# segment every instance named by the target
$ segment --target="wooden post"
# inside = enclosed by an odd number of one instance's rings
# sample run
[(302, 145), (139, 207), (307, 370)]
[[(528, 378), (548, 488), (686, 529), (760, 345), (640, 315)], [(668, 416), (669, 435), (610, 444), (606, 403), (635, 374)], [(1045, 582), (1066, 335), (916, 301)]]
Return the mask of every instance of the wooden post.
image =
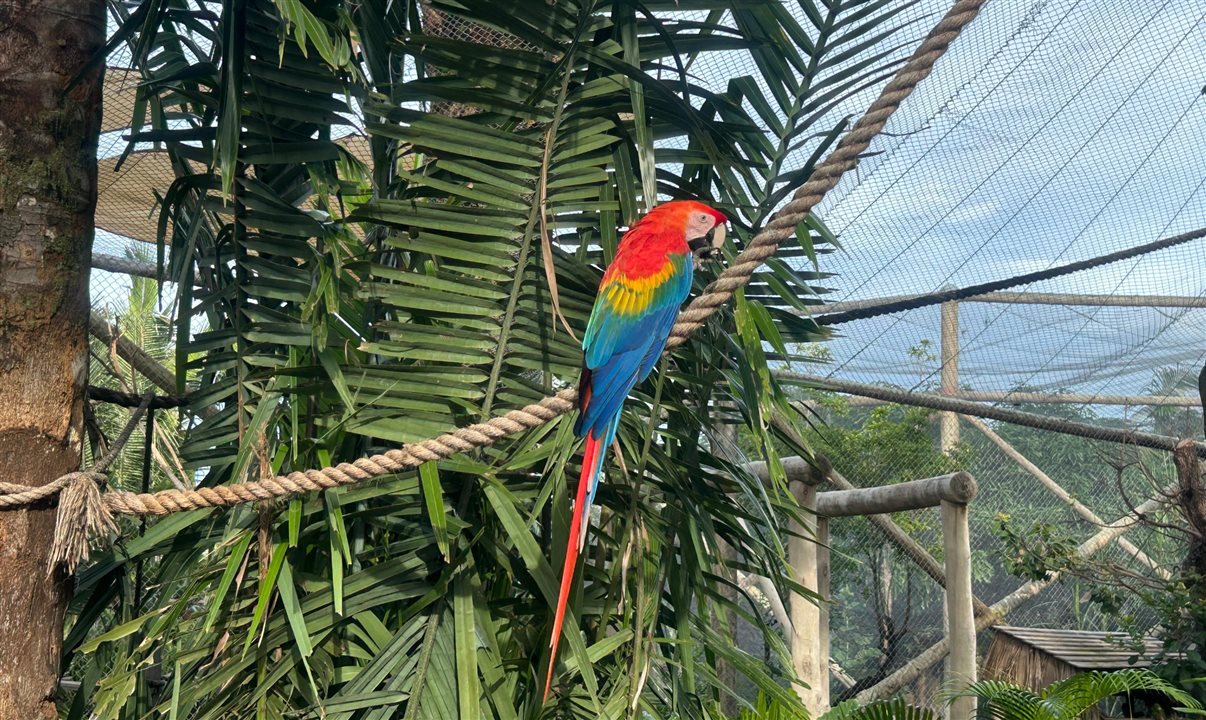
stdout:
[[(959, 338), (958, 301), (941, 303), (940, 348), (940, 370), (941, 394), (951, 396), (958, 394), (958, 372)], [(940, 416), (940, 450), (945, 454), (950, 453), (959, 442), (959, 425), (958, 416), (952, 412), (943, 412)]]
[(830, 652), (830, 578), (829, 519), (818, 515), (817, 520), (817, 591), (821, 599), (818, 633), (818, 656), (822, 664), (822, 672), (824, 679), (819, 688), (823, 710), (830, 706), (830, 686), (828, 674), (825, 669), (829, 668), (831, 659)]
[[(886, 514), (873, 514), (865, 516), (869, 522), (881, 532), (924, 572), (945, 589), (946, 585), (945, 574), (941, 566), (934, 557)], [(828, 476), (829, 482), (841, 489), (852, 490), (856, 488), (851, 482), (835, 470), (831, 470)], [(988, 612), (988, 607), (977, 598), (973, 596), (973, 606), (978, 617)]]
[[(971, 562), (968, 506), (943, 500), (941, 506), (946, 581), (946, 597), (948, 621), (947, 634), (951, 645), (945, 676), (946, 689), (950, 691), (959, 690), (976, 681), (976, 630), (972, 604)], [(950, 704), (948, 712), (949, 720), (974, 720), (977, 702), (972, 697), (961, 697)]]
[[(797, 693), (812, 717), (818, 717), (825, 709), (821, 688), (828, 683), (828, 658), (822, 658), (818, 631), (821, 621), (819, 604), (799, 594), (792, 594), (789, 600), (789, 611), (792, 627), (790, 650), (795, 675), (802, 684), (796, 687)], [(815, 506), (816, 486), (798, 481), (790, 481), (789, 487), (799, 506), (808, 509), (803, 522), (792, 520), (788, 542), (788, 559), (797, 581), (806, 588), (814, 592), (818, 591), (817, 570), (816, 516), (811, 514)]]

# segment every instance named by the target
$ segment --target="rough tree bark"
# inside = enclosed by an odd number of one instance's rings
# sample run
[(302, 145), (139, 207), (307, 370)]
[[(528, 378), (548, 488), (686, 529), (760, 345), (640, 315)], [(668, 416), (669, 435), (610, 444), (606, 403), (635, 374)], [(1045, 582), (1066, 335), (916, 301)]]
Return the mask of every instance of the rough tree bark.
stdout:
[[(103, 45), (105, 25), (103, 0), (0, 0), (0, 193), (0, 393), (0, 482), (39, 486), (79, 467), (82, 437), (82, 408), (87, 369), (88, 273), (96, 198), (96, 153), (100, 122), (103, 63), (99, 63), (74, 86), (69, 84)], [(47, 576), (47, 559), (56, 519), (51, 505), (27, 510), (0, 512), (0, 720), (57, 719), (55, 706), (64, 614), (70, 591), (69, 578), (60, 572)]]
[(1200, 585), (1202, 593), (1206, 593), (1206, 483), (1203, 478), (1202, 468), (1192, 442), (1188, 439), (1183, 441), (1174, 449), (1174, 459), (1178, 480), (1177, 503), (1186, 521), (1187, 547), (1182, 566), (1184, 577), (1188, 582)]

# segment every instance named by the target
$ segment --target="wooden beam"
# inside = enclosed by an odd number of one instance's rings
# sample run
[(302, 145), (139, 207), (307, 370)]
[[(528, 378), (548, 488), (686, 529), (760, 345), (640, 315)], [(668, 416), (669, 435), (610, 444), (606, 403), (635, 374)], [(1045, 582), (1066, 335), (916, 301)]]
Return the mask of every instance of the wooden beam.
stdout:
[(816, 499), (816, 513), (828, 517), (846, 517), (890, 513), (938, 506), (943, 501), (966, 504), (976, 496), (977, 488), (974, 478), (965, 471), (946, 475), (885, 486), (818, 493)]
[[(960, 346), (959, 337), (959, 303), (951, 301), (942, 303), (940, 325), (940, 393), (947, 396), (953, 396), (959, 391), (959, 371), (958, 366)], [(959, 425), (957, 415), (951, 412), (943, 412), (939, 419), (939, 446), (941, 453), (949, 455), (959, 443)]]
[(1206, 308), (1206, 298), (1199, 296), (1130, 295), (1110, 294), (1031, 293), (1027, 292), (998, 292), (968, 298), (964, 301), (1005, 304), (1029, 304), (1106, 307), (1183, 308)]
[[(1028, 304), (1078, 306), (1094, 306), (1170, 308), (1206, 308), (1206, 297), (1196, 296), (1128, 295), (1012, 292), (995, 292), (964, 298), (958, 302), (972, 302), (1002, 304)], [(900, 302), (938, 296), (934, 293), (905, 294), (816, 305), (800, 314), (815, 316), (885, 306)]]
[(177, 390), (175, 375), (156, 360), (148, 355), (141, 347), (123, 335), (102, 316), (94, 311), (90, 314), (89, 327), (90, 333), (106, 345), (116, 344), (117, 354), (128, 362), (136, 370), (162, 390), (170, 394), (175, 394)]
[[(947, 583), (945, 572), (936, 559), (908, 533), (904, 530), (887, 514), (867, 515), (867, 520), (881, 532), (924, 572), (937, 582), (944, 590)], [(855, 486), (834, 469), (829, 473), (828, 480), (841, 489), (854, 490)], [(990, 608), (973, 595), (973, 606), (977, 616), (988, 613)]]
[(154, 279), (157, 278), (157, 268), (156, 264), (127, 258), (97, 253), (92, 253), (90, 267), (110, 272)]
[[(1092, 524), (1099, 526), (1104, 525), (1103, 520), (1089, 508), (1079, 501), (1023, 455), (985, 423), (977, 418), (963, 415), (962, 418), (993, 442), (1004, 454), (1037, 479), (1040, 483), (1081, 517)], [(1140, 562), (1148, 566), (1164, 579), (1169, 579), (1171, 574), (1125, 537), (1119, 537), (1118, 541), (1119, 547)]]
[(844, 687), (848, 689), (855, 686), (856, 680), (845, 671), (843, 667), (830, 657), (829, 664), (831, 674)]
[[(940, 564), (932, 555), (887, 515), (883, 514), (867, 515), (867, 520), (881, 532), (923, 571), (945, 589), (946, 583), (945, 574)], [(821, 468), (825, 468), (824, 480), (843, 490), (855, 490), (856, 486), (832, 467), (830, 462), (824, 455), (817, 455), (814, 459), (815, 467), (803, 459), (793, 456), (781, 460), (789, 480), (795, 479), (816, 484), (821, 482), (815, 479)], [(766, 483), (770, 478), (764, 462), (754, 462), (745, 466)], [(977, 616), (987, 613), (990, 608), (977, 598), (972, 599)], [(772, 422), (786, 432), (792, 432), (790, 426), (784, 425), (774, 416)]]
[[(791, 456), (779, 459), (788, 481), (797, 481), (812, 485), (819, 485), (825, 481), (831, 468), (827, 459), (818, 455), (812, 462), (799, 456)], [(760, 460), (744, 464), (746, 469), (765, 483), (771, 480), (767, 463)]]
[(776, 587), (770, 579), (764, 576), (752, 573), (745, 573), (738, 571), (738, 583), (745, 591), (755, 590), (766, 599), (770, 613), (779, 624), (785, 640), (790, 641), (792, 634), (792, 623)]
[[(1201, 407), (1200, 398), (1187, 396), (1123, 395), (1100, 395), (1088, 394), (960, 390), (948, 396), (955, 399), (976, 402), (988, 402), (1012, 404), (1059, 404), (1127, 406), (1133, 407), (1148, 406)], [(853, 396), (849, 403), (856, 406), (886, 404), (883, 400)]]

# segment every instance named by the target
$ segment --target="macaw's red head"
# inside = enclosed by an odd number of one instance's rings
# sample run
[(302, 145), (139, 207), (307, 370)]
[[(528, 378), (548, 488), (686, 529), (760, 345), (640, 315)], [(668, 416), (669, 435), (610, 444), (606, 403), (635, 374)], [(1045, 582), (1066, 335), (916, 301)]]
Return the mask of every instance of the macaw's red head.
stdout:
[(692, 250), (697, 252), (708, 246), (707, 237), (711, 234), (711, 249), (718, 248), (724, 243), (727, 219), (724, 214), (702, 203), (690, 200), (668, 202), (657, 206), (648, 213), (644, 220), (667, 230), (680, 231), (685, 234), (685, 239)]

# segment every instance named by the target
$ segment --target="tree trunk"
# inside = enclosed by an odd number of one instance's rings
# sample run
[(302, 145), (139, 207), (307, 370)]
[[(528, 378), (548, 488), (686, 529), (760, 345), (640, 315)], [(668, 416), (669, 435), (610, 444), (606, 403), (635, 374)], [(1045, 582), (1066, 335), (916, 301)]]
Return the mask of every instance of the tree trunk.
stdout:
[[(42, 485), (80, 466), (83, 396), (87, 373), (88, 270), (96, 197), (96, 153), (100, 123), (102, 62), (73, 87), (69, 84), (103, 45), (105, 24), (103, 0), (0, 0), (0, 227), (0, 392), (0, 483)], [(57, 719), (55, 706), (64, 616), (71, 580), (61, 572), (47, 575), (47, 561), (56, 519), (53, 504), (26, 510), (0, 511), (0, 720)]]
[[(1202, 468), (1192, 441), (1185, 439), (1174, 449), (1174, 461), (1178, 478), (1177, 502), (1187, 525), (1187, 545), (1182, 567), (1184, 579), (1191, 584), (1206, 586), (1206, 483), (1203, 479)], [(1200, 587), (1201, 592), (1206, 592), (1206, 587)]]

